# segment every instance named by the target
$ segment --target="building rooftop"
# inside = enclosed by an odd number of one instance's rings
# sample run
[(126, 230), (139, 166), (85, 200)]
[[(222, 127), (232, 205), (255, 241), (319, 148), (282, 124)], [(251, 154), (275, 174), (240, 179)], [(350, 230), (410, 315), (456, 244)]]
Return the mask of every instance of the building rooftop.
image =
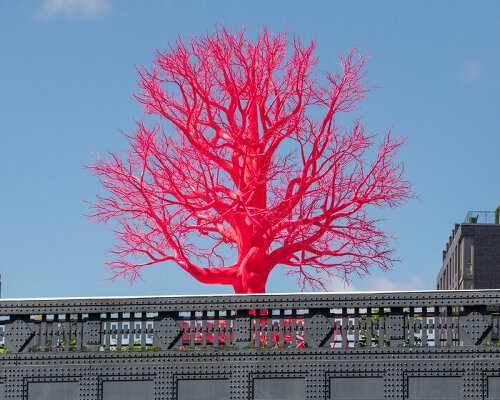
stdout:
[(497, 213), (496, 211), (469, 211), (467, 214), (463, 223), (470, 224), (499, 224)]
[(442, 255), (443, 256), (442, 265), (437, 277), (437, 288), (441, 290), (460, 289), (477, 289), (500, 288), (500, 206), (494, 211), (469, 211), (461, 224), (455, 224)]

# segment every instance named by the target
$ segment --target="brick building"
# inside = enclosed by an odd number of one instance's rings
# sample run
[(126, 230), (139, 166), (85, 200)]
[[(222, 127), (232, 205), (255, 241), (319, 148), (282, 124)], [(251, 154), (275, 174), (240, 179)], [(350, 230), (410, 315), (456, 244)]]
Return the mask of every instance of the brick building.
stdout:
[(496, 212), (482, 211), (470, 211), (467, 215), (464, 222), (455, 226), (443, 253), (443, 262), (437, 278), (437, 290), (473, 289), (485, 289), (500, 288), (500, 239), (499, 208)]

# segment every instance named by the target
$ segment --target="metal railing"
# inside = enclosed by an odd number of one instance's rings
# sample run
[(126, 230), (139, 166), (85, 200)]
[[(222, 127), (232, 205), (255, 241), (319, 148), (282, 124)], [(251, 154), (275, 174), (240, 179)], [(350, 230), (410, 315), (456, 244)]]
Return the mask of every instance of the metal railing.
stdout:
[(497, 224), (498, 222), (495, 217), (496, 214), (495, 211), (469, 211), (466, 216), (464, 222), (470, 224), (470, 223), (477, 224)]
[(499, 340), (499, 315), (500, 291), (443, 291), (387, 293), (331, 293), (272, 295), (111, 298), (17, 300), (0, 300), (0, 323), (1, 351), (5, 353), (50, 352), (170, 351), (203, 350), (316, 348), (349, 349), (372, 347), (406, 347), (479, 346)]
[(499, 325), (500, 290), (368, 293), (329, 293), (162, 297), (39, 299), (0, 299), (0, 399), (37, 400), (142, 400), (165, 399), (185, 400), (310, 399), (456, 399), (460, 398), (487, 399), (500, 398), (500, 359)]

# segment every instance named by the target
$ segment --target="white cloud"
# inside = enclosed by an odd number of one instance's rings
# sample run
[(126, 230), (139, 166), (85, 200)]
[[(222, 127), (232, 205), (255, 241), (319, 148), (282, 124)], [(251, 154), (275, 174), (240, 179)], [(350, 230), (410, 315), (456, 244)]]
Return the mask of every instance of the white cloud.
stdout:
[(475, 82), (480, 80), (482, 76), (482, 68), (481, 63), (477, 60), (470, 60), (464, 64), (461, 69), (459, 75), (460, 80), (464, 82), (470, 83)]
[(399, 291), (420, 290), (425, 288), (425, 285), (423, 281), (419, 276), (415, 275), (411, 275), (407, 280), (401, 282), (399, 281), (393, 281), (384, 277), (379, 276), (372, 278), (368, 277), (363, 281), (363, 290), (370, 291)]
[(335, 279), (337, 280), (332, 280), (326, 283), (327, 290), (333, 292), (348, 292), (357, 291), (360, 290), (351, 284), (349, 285), (344, 281), (340, 279)]
[(58, 15), (62, 15), (70, 17), (89, 18), (93, 18), (102, 15), (110, 9), (110, 5), (108, 0), (46, 0), (42, 5), (40, 11), (40, 15), (44, 17), (52, 17)]
[(362, 280), (357, 282), (356, 285), (345, 285), (343, 281), (339, 280), (331, 281), (327, 287), (329, 291), (336, 292), (361, 291), (402, 291), (421, 290), (428, 289), (422, 279), (416, 275), (412, 275), (404, 281), (394, 281), (382, 276), (367, 276)]

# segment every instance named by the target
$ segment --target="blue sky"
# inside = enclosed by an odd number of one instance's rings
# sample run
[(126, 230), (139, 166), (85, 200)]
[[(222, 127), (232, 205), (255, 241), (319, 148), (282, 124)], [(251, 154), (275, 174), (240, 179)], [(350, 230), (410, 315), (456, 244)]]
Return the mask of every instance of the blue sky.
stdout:
[[(145, 279), (131, 286), (125, 281), (107, 282), (109, 275), (102, 263), (115, 238), (102, 226), (91, 225), (83, 215), (88, 211), (82, 200), (92, 200), (100, 185), (82, 166), (92, 161), (92, 152), (117, 151), (127, 146), (120, 130), (129, 131), (141, 113), (133, 95), (136, 90), (136, 66), (150, 65), (155, 49), (164, 49), (168, 42), (213, 30), (217, 22), (235, 30), (244, 24), (251, 35), (259, 31), (263, 25), (274, 31), (290, 30), (305, 40), (317, 38), (321, 69), (330, 69), (337, 60), (337, 54), (357, 45), (372, 56), (368, 64), (370, 83), (378, 87), (359, 110), (370, 131), (384, 133), (393, 125), (393, 134), (407, 137), (407, 144), (399, 154), (418, 197), (399, 210), (376, 214), (387, 218), (384, 227), (398, 238), (398, 256), (404, 260), (390, 272), (373, 271), (372, 276), (351, 281), (353, 290), (433, 289), (444, 246), (455, 222), (461, 222), (468, 210), (493, 210), (500, 205), (499, 165), (500, 133), (498, 122), (500, 107), (500, 2), (424, 1), (317, 1), (308, 6), (302, 1), (176, 1), (72, 0), (4, 1), (0, 1), (0, 170), (1, 181), (0, 214), (0, 271), (3, 285), (2, 297), (30, 297), (228, 293), (231, 287), (201, 285), (174, 265), (158, 265), (143, 271)], [(267, 285), (268, 292), (296, 292), (295, 280), (282, 277), (283, 269), (275, 269)], [(331, 282), (331, 289), (344, 290), (340, 282)]]

